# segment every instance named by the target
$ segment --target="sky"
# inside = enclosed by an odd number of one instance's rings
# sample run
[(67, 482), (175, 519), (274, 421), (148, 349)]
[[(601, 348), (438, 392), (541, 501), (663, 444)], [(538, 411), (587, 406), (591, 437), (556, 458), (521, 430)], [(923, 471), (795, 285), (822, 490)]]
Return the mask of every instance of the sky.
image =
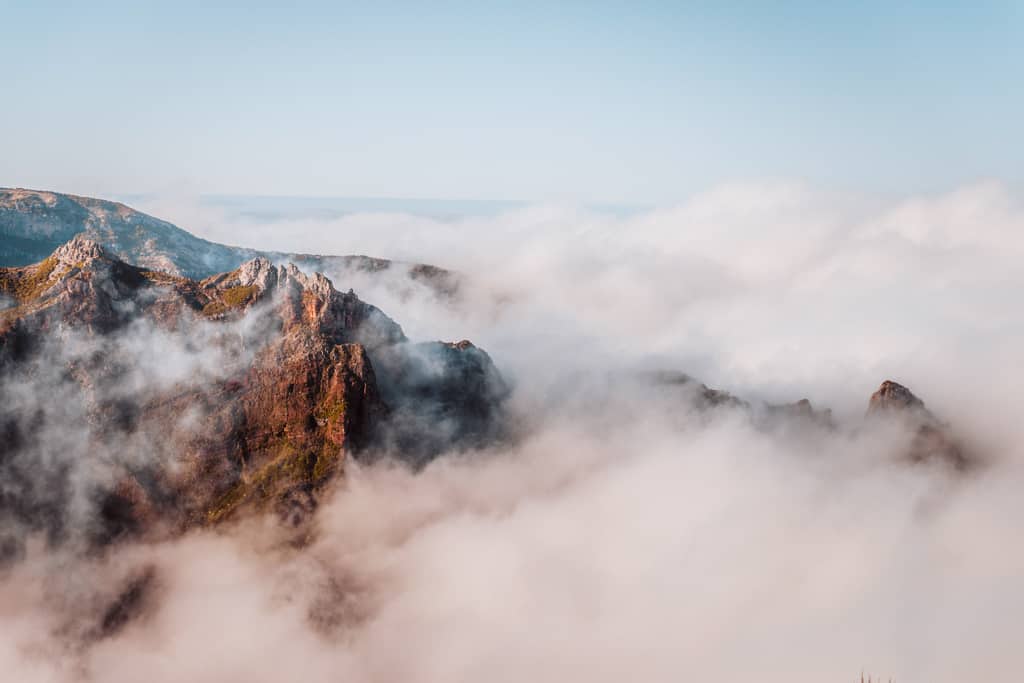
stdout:
[(0, 60), (6, 65), (0, 119), (0, 184), (109, 196), (167, 193), (667, 204), (725, 182), (795, 179), (832, 189), (890, 195), (941, 191), (991, 177), (1014, 185), (1024, 180), (1018, 133), (1024, 114), (1024, 5), (1018, 2), (702, 3), (392, 3), (72, 2), (0, 0)]
[[(1024, 665), (1016, 617), (1023, 612), (1024, 366), (1021, 362), (1024, 222), (1020, 129), (1024, 116), (1024, 9), (1009, 3), (560, 3), (394, 4), (57, 3), (0, 1), (0, 184), (114, 197), (218, 242), (291, 252), (373, 255), (451, 268), (463, 284), (454, 300), (409, 282), (405, 266), (365, 272), (327, 263), (333, 285), (381, 308), (413, 341), (470, 339), (489, 354), (513, 390), (506, 407), (515, 437), (476, 456), (452, 452), (418, 472), (348, 463), (335, 495), (321, 498), (314, 526), (293, 531), (261, 521), (82, 555), (29, 542), (23, 562), (0, 574), (0, 670), (18, 682), (344, 680), (390, 682), (852, 681), (860, 671), (898, 681), (1017, 683)], [(223, 323), (205, 320), (191, 327), (138, 324), (100, 337), (68, 327), (46, 339), (24, 375), (1, 386), (0, 418), (40, 434), (38, 455), (62, 485), (19, 476), (4, 481), (38, 509), (67, 509), (79, 538), (94, 529), (98, 484), (116, 485), (172, 442), (163, 430), (106, 431), (91, 405), (150, 405), (180, 383), (221, 393), (232, 369), (221, 345)], [(966, 477), (940, 462), (905, 463), (915, 428), (863, 419), (869, 396), (885, 378), (910, 386), (979, 463)], [(787, 414), (764, 424), (742, 409), (696, 410), (688, 394), (657, 390), (645, 380), (651, 371), (681, 371), (763, 408), (804, 398), (833, 411), (834, 428)], [(100, 639), (95, 636), (137, 576), (156, 577), (136, 619)], [(118, 382), (88, 382), (85, 404), (68, 368), (115, 368)], [(192, 435), (193, 411), (175, 426)]]

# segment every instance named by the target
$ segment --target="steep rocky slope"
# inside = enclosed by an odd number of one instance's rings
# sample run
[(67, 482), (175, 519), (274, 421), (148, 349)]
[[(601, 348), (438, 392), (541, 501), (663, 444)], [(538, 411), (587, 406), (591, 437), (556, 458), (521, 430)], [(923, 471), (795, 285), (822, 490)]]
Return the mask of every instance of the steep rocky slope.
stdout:
[[(0, 313), (0, 381), (11, 399), (0, 406), (3, 447), (0, 460), (2, 530), (43, 529), (54, 540), (65, 540), (70, 516), (93, 507), (100, 512), (89, 518), (87, 544), (125, 534), (219, 522), (245, 507), (276, 510), (283, 518), (298, 520), (315, 504), (317, 493), (343, 470), (346, 458), (386, 452), (419, 465), (443, 450), (477, 447), (499, 436), (505, 385), (487, 354), (468, 342), (411, 344), (398, 324), (354, 294), (337, 292), (327, 278), (257, 257), (232, 270), (199, 281), (133, 266), (112, 257), (94, 241), (79, 235), (37, 265), (0, 269), (0, 291), (7, 305)], [(16, 552), (16, 534), (7, 538), (8, 552)]]
[(76, 235), (83, 234), (99, 244), (112, 256), (139, 267), (194, 278), (202, 278), (234, 269), (244, 262), (262, 255), (275, 263), (294, 263), (307, 273), (324, 272), (341, 273), (351, 271), (370, 273), (392, 272), (426, 286), (443, 295), (452, 295), (458, 288), (457, 276), (450, 272), (430, 265), (397, 263), (384, 259), (355, 255), (335, 256), (266, 252), (214, 243), (197, 237), (170, 223), (153, 217), (116, 202), (59, 193), (15, 188), (0, 188), (0, 266), (22, 266), (38, 262)]

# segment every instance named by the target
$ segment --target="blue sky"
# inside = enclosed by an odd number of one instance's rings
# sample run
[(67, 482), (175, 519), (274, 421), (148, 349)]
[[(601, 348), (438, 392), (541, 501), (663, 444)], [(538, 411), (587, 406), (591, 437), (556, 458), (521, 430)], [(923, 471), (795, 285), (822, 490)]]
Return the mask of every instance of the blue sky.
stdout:
[(787, 178), (839, 189), (880, 193), (931, 192), (986, 177), (1019, 184), (1024, 178), (1024, 2), (841, 3), (331, 3), (63, 2), (0, 0), (0, 58), (6, 67), (0, 110), (0, 183), (104, 195), (159, 192), (657, 203), (670, 202), (723, 182)]

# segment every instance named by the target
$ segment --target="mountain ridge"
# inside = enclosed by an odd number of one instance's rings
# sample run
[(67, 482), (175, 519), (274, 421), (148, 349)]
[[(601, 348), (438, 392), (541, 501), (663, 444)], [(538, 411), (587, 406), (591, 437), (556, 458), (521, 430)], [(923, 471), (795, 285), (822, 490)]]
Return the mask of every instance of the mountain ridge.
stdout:
[(403, 262), (363, 255), (325, 255), (279, 252), (220, 244), (197, 236), (169, 222), (134, 209), (120, 202), (73, 194), (23, 188), (0, 188), (0, 266), (11, 267), (30, 265), (44, 259), (58, 247), (78, 234), (84, 234), (98, 243), (111, 254), (132, 265), (197, 279), (232, 270), (246, 261), (262, 256), (278, 264), (292, 262), (307, 272), (339, 272), (354, 271), (367, 273), (396, 272), (410, 283), (424, 285), (438, 295), (449, 297), (457, 293), (460, 281), (455, 273), (429, 264)]
[[(69, 532), (75, 488), (88, 491), (86, 506), (98, 510), (86, 526), (89, 537), (104, 543), (124, 535), (218, 523), (246, 508), (272, 510), (297, 525), (314, 509), (319, 493), (343, 472), (346, 461), (377, 449), (419, 467), (444, 450), (477, 448), (501, 437), (501, 406), (508, 389), (487, 353), (468, 342), (411, 342), (394, 320), (350, 291), (340, 293), (323, 274), (307, 275), (293, 265), (279, 266), (259, 256), (233, 270), (200, 280), (140, 268), (111, 257), (97, 242), (79, 234), (38, 264), (0, 270), (0, 290), (11, 304), (0, 311), (0, 378), (7, 389), (31, 386), (23, 401), (0, 404), (0, 478), (10, 484), (0, 500), (1, 528), (43, 531), (56, 542)], [(72, 440), (56, 448), (53, 435)], [(0, 539), (0, 548), (18, 540)]]
[[(57, 543), (76, 525), (68, 523), (75, 486), (87, 490), (85, 507), (98, 510), (84, 525), (93, 544), (167, 527), (182, 529), (232, 520), (242, 509), (270, 510), (297, 526), (316, 508), (319, 495), (343, 474), (348, 460), (373, 459), (383, 453), (418, 469), (442, 453), (486, 447), (515, 436), (502, 407), (511, 390), (487, 353), (468, 341), (413, 343), (398, 323), (351, 291), (339, 292), (329, 278), (257, 256), (230, 270), (198, 280), (125, 263), (86, 236), (77, 235), (37, 264), (0, 270), (0, 385), (13, 392), (28, 386), (18, 400), (0, 403), (0, 480), (9, 483), (0, 501), (0, 528), (44, 532)], [(815, 409), (807, 399), (788, 404), (758, 406), (678, 372), (638, 373), (636, 391), (664, 390), (671, 405), (710, 416), (725, 409), (766, 430), (797, 423), (819, 430), (836, 430), (829, 410)], [(908, 388), (887, 379), (869, 400), (866, 420), (893, 422), (910, 436), (904, 458), (910, 462), (937, 461), (961, 470), (975, 462), (948, 428)], [(0, 539), (0, 555), (14, 553), (26, 534)]]

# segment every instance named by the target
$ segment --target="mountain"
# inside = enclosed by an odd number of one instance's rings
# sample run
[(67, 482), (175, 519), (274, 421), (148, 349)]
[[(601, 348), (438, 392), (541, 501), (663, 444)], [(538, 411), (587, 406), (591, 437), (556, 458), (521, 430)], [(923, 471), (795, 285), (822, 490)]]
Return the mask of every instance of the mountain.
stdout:
[[(468, 341), (413, 343), (396, 321), (352, 292), (338, 292), (328, 278), (258, 256), (228, 271), (197, 279), (128, 264), (85, 235), (78, 235), (35, 264), (0, 270), (0, 559), (17, 557), (32, 534), (42, 534), (52, 543), (94, 548), (124, 537), (161, 535), (235, 519), (247, 511), (271, 511), (287, 524), (302, 524), (352, 461), (391, 457), (417, 469), (444, 452), (473, 450), (514, 438), (504, 407), (509, 389), (488, 354)], [(829, 411), (816, 409), (806, 400), (778, 405), (752, 403), (674, 371), (638, 374), (639, 391), (659, 391), (674, 410), (710, 419), (722, 410), (747, 419), (757, 429), (839, 430)], [(907, 460), (944, 462), (961, 469), (974, 462), (951, 432), (908, 388), (887, 380), (870, 399), (867, 420), (893, 421), (907, 428)], [(587, 391), (587, 400), (604, 401), (609, 395)]]
[[(950, 425), (926, 408), (925, 403), (906, 387), (892, 380), (885, 380), (869, 399), (865, 419), (869, 425), (885, 422), (899, 426), (908, 436), (901, 458), (910, 463), (938, 463), (962, 471), (980, 465), (981, 461), (956, 435)], [(781, 426), (794, 425), (830, 431), (838, 430), (830, 409), (816, 409), (806, 397), (796, 402), (783, 404), (753, 403), (721, 390), (710, 388), (687, 374), (673, 371), (659, 371), (641, 374), (640, 379), (647, 385), (672, 394), (675, 404), (708, 417), (720, 409), (743, 415), (756, 429), (771, 430)]]
[(906, 387), (892, 380), (885, 380), (870, 398), (867, 413), (868, 419), (897, 420), (911, 431), (913, 436), (906, 456), (913, 462), (921, 462), (932, 459), (938, 459), (960, 470), (965, 469), (976, 463), (953, 433), (949, 425), (926, 408), (925, 403)]
[[(348, 459), (393, 454), (418, 467), (444, 450), (477, 448), (501, 437), (505, 382), (487, 354), (467, 341), (411, 343), (395, 321), (351, 292), (339, 293), (327, 278), (257, 257), (232, 270), (200, 280), (134, 266), (116, 258), (94, 241), (79, 234), (36, 265), (0, 269), (0, 291), (7, 306), (0, 311), (0, 384), (9, 398), (0, 404), (0, 482), (0, 530), (12, 535), (0, 540), (0, 552), (16, 554), (26, 533), (39, 530), (54, 542), (104, 543), (120, 536), (219, 523), (245, 508), (275, 510), (282, 519), (299, 523), (316, 504), (318, 494), (343, 472)], [(84, 508), (100, 511), (87, 516), (86, 538), (74, 539), (72, 517)]]
[(430, 265), (402, 263), (359, 255), (334, 256), (269, 252), (214, 243), (200, 238), (170, 223), (153, 217), (116, 202), (59, 193), (24, 189), (0, 188), (0, 266), (24, 266), (43, 260), (58, 247), (76, 235), (83, 234), (98, 244), (113, 257), (142, 268), (198, 279), (234, 269), (246, 261), (262, 256), (275, 263), (293, 263), (306, 272), (324, 272), (339, 273), (353, 270), (372, 273), (392, 271), (414, 283), (426, 285), (439, 294), (449, 296), (456, 292), (459, 282), (453, 273)]

